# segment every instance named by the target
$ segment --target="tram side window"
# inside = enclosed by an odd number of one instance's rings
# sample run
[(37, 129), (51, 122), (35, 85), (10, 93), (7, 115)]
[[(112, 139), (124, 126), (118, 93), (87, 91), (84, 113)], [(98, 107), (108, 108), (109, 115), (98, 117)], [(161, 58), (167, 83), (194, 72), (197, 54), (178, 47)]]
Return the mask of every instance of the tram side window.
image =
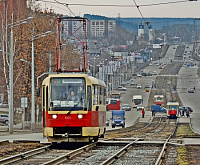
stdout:
[(104, 87), (100, 87), (100, 93), (99, 97), (100, 101), (100, 104), (105, 105), (106, 103), (105, 93), (106, 91)]
[(43, 100), (42, 99), (43, 103), (43, 111), (45, 111), (45, 86), (43, 86), (42, 90), (43, 90), (42, 94)]
[(97, 105), (98, 101), (98, 87), (97, 86), (93, 86), (93, 104), (96, 105)]
[(103, 102), (105, 106), (106, 104), (106, 88), (104, 88), (104, 99)]
[(102, 104), (103, 102), (103, 91), (101, 87), (99, 87), (99, 92), (100, 90), (99, 95), (100, 93), (99, 98), (99, 104)]
[(45, 86), (43, 86), (42, 89), (42, 102), (43, 106), (42, 104), (43, 112), (43, 126), (46, 127), (46, 125), (45, 118), (46, 120), (45, 113)]
[(46, 88), (46, 110), (48, 110), (48, 98), (49, 100), (48, 95), (48, 85)]
[(87, 108), (90, 112), (92, 109), (92, 99), (91, 86), (87, 86), (87, 105), (88, 107)]

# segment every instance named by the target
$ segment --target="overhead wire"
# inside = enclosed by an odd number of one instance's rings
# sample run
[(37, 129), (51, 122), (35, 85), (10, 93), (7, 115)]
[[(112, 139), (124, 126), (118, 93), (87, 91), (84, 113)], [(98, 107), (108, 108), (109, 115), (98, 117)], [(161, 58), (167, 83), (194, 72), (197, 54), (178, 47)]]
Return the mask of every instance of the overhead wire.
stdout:
[(136, 2), (137, 1), (133, 0), (134, 3), (137, 8), (137, 9), (139, 12), (142, 18), (146, 24), (148, 28), (150, 28), (149, 23), (151, 22), (147, 22), (144, 17), (142, 13), (139, 8), (139, 7)]
[(68, 9), (72, 14), (75, 18), (76, 16), (68, 6), (68, 4), (59, 2), (60, 1), (54, 0), (56, 2), (59, 4), (60, 4), (68, 8)]
[(69, 7), (70, 6), (88, 6), (103, 7), (136, 7), (140, 14), (143, 19), (144, 19), (144, 18), (141, 11), (140, 11), (139, 7), (144, 7), (153, 6), (164, 5), (173, 4), (182, 3), (194, 1), (198, 1), (196, 0), (184, 0), (178, 1), (164, 2), (158, 3), (139, 5), (136, 4), (135, 0), (133, 0), (135, 5), (121, 5), (105, 4), (86, 4), (80, 3), (82, 4), (76, 3), (77, 4), (62, 3), (57, 0), (54, 0), (54, 2), (53, 1), (45, 0), (40, 0), (40, 1), (48, 3), (54, 3), (60, 4), (68, 8), (68, 10), (73, 14), (71, 15), (76, 16)]
[(40, 1), (48, 3), (55, 3), (60, 4), (68, 8), (68, 9), (72, 14), (75, 17), (76, 16), (69, 7), (70, 6), (85, 6), (106, 7), (136, 7), (139, 13), (144, 21), (147, 25), (149, 28), (149, 22), (146, 21), (140, 9), (140, 7), (146, 7), (153, 6), (164, 5), (173, 4), (182, 3), (194, 1), (198, 1), (196, 0), (185, 0), (175, 1), (167, 2), (155, 3), (143, 5), (138, 5), (135, 0), (133, 0), (134, 4), (135, 5), (121, 5), (105, 4), (91, 4), (75, 3), (77, 4), (70, 3), (72, 4), (66, 3), (62, 3), (57, 0), (54, 0), (54, 2), (47, 0), (40, 0)]
[[(77, 4), (71, 3), (72, 4), (68, 3), (63, 3), (59, 2), (59, 4), (71, 6), (88, 6), (95, 7), (93, 6), (98, 7), (145, 7), (152, 6), (165, 5), (179, 3), (192, 2), (189, 0), (181, 0), (183, 1), (179, 1), (173, 2), (175, 1), (167, 2), (158, 3), (148, 4), (140, 5), (136, 6), (132, 5), (121, 5), (105, 4), (90, 4), (76, 3)], [(58, 2), (54, 2), (46, 0), (41, 0), (39, 1), (50, 3), (56, 3)]]

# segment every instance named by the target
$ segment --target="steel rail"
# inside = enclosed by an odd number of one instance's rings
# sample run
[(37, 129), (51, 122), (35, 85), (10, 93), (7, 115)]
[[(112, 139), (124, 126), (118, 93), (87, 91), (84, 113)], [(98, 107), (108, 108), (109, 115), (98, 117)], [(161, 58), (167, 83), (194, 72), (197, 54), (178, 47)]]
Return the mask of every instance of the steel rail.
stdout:
[[(169, 118), (168, 121), (165, 126), (166, 127), (164, 127), (161, 129), (150, 134), (146, 135), (143, 136), (146, 138), (147, 138), (147, 137), (158, 133), (162, 131), (167, 128), (167, 127), (169, 124), (169, 120), (170, 122)], [(158, 126), (154, 128), (154, 130), (159, 126), (158, 124)], [(160, 122), (161, 122), (161, 121), (160, 120)], [(153, 130), (153, 129), (152, 128), (152, 130)]]
[(160, 165), (162, 163), (163, 159), (161, 158), (164, 158), (165, 153), (167, 144), (169, 140), (171, 137), (172, 136), (173, 136), (177, 128), (177, 121), (176, 119), (176, 124), (174, 129), (171, 135), (169, 135), (168, 140), (167, 138), (160, 153), (155, 163), (155, 165)]
[(77, 156), (77, 155), (89, 150), (94, 147), (98, 145), (98, 142), (94, 142), (96, 143), (92, 143), (83, 147), (79, 148), (64, 155), (56, 158), (52, 160), (45, 163), (42, 164), (44, 165), (54, 165), (59, 164), (66, 160), (71, 158)]
[(51, 145), (50, 145), (43, 147), (32, 150), (22, 153), (9, 157), (5, 158), (0, 160), (0, 164), (5, 164), (3, 165), (13, 163), (20, 160), (25, 159), (32, 156), (42, 153), (48, 150), (49, 150), (49, 149)]
[[(146, 138), (147, 136), (144, 138), (139, 138), (136, 140), (128, 144), (120, 150), (115, 154), (113, 155), (102, 163), (100, 164), (103, 165), (107, 165), (112, 163), (117, 159), (124, 154), (131, 148), (132, 148), (132, 145), (138, 141)], [(173, 132), (173, 133), (169, 136), (167, 140), (165, 141), (163, 146), (164, 146), (161, 151), (161, 153), (162, 153), (163, 153), (167, 142), (169, 141), (170, 137), (174, 134), (175, 130), (175, 128)], [(169, 119), (168, 121), (164, 128), (159, 131), (153, 133), (150, 135), (157, 133), (161, 131), (167, 127), (169, 123)], [(163, 116), (162, 116), (158, 124), (155, 128), (157, 128), (159, 124), (160, 123)], [(150, 136), (149, 134), (148, 136)], [(161, 155), (163, 155), (161, 154), (159, 154)]]
[[(160, 124), (162, 120), (163, 116), (164, 115), (161, 115), (160, 119), (156, 126), (150, 130), (149, 131), (155, 130)], [(146, 134), (139, 138), (144, 138), (144, 139), (148, 137), (148, 136), (152, 136), (150, 135), (157, 133), (155, 132), (152, 133), (149, 135), (150, 134)], [(140, 129), (136, 130), (137, 131), (143, 130), (144, 129), (148, 127), (148, 125), (149, 127), (152, 122), (151, 120), (151, 123), (144, 127)], [(153, 118), (154, 118), (154, 117), (153, 116)]]
[(140, 140), (142, 140), (142, 138), (138, 138), (140, 139), (137, 139), (134, 141), (128, 144), (117, 152), (117, 153), (113, 155), (109, 158), (107, 159), (102, 163), (99, 165), (105, 165), (113, 163), (114, 161), (124, 154), (131, 148), (132, 148), (133, 144)]

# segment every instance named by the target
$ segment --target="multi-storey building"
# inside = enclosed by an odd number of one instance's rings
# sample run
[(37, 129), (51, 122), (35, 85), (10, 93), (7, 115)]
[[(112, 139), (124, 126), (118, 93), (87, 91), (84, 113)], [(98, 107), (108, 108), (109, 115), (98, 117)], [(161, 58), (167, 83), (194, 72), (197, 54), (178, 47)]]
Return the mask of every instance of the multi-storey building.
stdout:
[(104, 36), (105, 28), (105, 24), (104, 20), (91, 20), (89, 23), (91, 24), (91, 28), (89, 29), (90, 31), (91, 37), (103, 37)]
[(90, 35), (91, 39), (92, 37), (96, 38), (100, 38), (102, 37), (106, 38), (110, 36), (110, 33), (115, 31), (116, 21), (111, 19), (105, 19), (99, 20), (100, 19), (96, 20), (91, 20), (89, 21), (90, 27), (88, 30), (89, 30)]
[[(77, 37), (82, 38), (83, 34), (83, 22), (81, 21), (74, 21), (69, 19), (68, 22), (66, 18), (63, 22), (62, 20), (62, 25), (63, 29), (62, 34), (63, 38), (66, 39), (70, 37), (72, 39), (74, 39), (73, 35), (75, 35)], [(63, 16), (66, 17), (67, 19), (67, 16)]]
[[(102, 19), (95, 19), (95, 17), (91, 17), (93, 18), (88, 18), (89, 21), (87, 21), (87, 37), (90, 38), (108, 38), (115, 30), (116, 25), (116, 21), (114, 19), (110, 19), (105, 17), (102, 17)], [(62, 22), (64, 30), (62, 35), (64, 38), (65, 39), (69, 37), (73, 34), (74, 34), (79, 37), (82, 37), (83, 35), (83, 22), (77, 21), (64, 21)]]

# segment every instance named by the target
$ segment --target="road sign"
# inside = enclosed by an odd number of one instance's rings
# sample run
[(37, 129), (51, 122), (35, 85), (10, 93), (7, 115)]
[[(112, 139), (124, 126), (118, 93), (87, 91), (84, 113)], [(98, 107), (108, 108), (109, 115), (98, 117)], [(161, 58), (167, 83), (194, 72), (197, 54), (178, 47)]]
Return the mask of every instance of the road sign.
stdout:
[(26, 97), (22, 97), (21, 100), (21, 107), (23, 108), (27, 107), (27, 98)]

